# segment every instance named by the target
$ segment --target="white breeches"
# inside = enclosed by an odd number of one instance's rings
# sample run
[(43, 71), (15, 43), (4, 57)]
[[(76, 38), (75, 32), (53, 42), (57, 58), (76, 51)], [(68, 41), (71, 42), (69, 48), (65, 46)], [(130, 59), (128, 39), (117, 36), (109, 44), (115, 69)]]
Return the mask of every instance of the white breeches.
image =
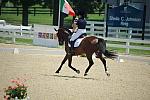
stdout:
[(78, 30), (74, 33), (73, 34), (70, 40), (70, 41), (74, 41), (75, 40), (81, 35), (84, 33), (86, 33), (86, 29), (76, 29)]

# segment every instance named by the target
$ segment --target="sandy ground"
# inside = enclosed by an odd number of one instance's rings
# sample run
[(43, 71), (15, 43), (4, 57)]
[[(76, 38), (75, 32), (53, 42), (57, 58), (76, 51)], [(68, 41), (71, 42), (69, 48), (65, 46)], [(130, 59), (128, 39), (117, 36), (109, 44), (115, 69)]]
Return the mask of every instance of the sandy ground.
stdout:
[[(77, 74), (67, 66), (67, 62), (63, 67), (59, 74), (56, 74), (55, 72), (59, 66), (63, 58), (63, 55), (50, 55), (46, 54), (42, 55), (14, 54), (11, 52), (0, 51), (0, 100), (3, 100), (4, 90), (2, 89), (10, 85), (11, 85), (10, 80), (18, 77), (27, 79), (26, 83), (28, 86), (28, 96), (33, 100), (150, 100), (150, 62), (131, 60), (125, 59), (124, 62), (117, 62), (113, 60), (107, 59), (107, 63), (111, 76), (109, 77), (106, 76), (102, 63), (98, 59), (94, 59), (95, 64), (93, 65), (88, 74), (85, 78), (83, 75), (88, 63), (86, 59), (82, 57), (73, 57), (73, 66), (81, 71), (81, 73)], [(2, 45), (2, 43), (0, 47), (12, 47), (15, 45)], [(150, 57), (145, 58), (150, 61)]]

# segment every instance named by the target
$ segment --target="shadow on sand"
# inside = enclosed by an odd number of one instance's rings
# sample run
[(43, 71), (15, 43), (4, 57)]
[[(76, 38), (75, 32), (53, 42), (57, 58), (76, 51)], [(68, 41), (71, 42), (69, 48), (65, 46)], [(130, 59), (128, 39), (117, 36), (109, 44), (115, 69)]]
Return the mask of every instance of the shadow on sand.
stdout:
[(50, 76), (63, 78), (74, 79), (79, 79), (92, 80), (96, 80), (98, 79), (92, 78), (82, 77), (72, 76), (60, 75), (50, 75), (46, 74), (42, 74), (40, 75), (46, 76)]

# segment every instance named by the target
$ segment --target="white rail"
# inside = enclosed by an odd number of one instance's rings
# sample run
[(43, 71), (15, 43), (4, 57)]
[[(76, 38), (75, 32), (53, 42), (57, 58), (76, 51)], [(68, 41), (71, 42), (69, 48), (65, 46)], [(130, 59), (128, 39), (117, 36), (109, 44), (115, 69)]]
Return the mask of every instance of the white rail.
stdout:
[[(126, 50), (126, 54), (129, 54), (130, 53), (130, 49), (148, 50), (150, 50), (150, 27), (150, 23), (146, 23), (145, 28), (145, 33), (144, 35), (146, 39), (145, 40), (141, 40), (142, 34), (142, 29), (133, 28), (129, 28), (115, 27), (109, 27), (108, 30), (108, 37), (105, 37), (105, 29), (106, 23), (104, 22), (100, 22), (88, 21), (87, 24), (87, 33), (91, 35), (95, 35), (99, 37), (106, 39), (104, 40), (113, 41), (122, 42), (124, 43), (117, 44), (119, 43), (115, 44), (113, 42), (110, 44), (111, 43), (107, 43), (107, 46), (110, 47), (121, 48), (125, 48)], [(138, 46), (132, 45), (130, 44), (133, 43), (139, 44)], [(145, 44), (149, 45), (149, 46), (139, 45), (141, 44)]]

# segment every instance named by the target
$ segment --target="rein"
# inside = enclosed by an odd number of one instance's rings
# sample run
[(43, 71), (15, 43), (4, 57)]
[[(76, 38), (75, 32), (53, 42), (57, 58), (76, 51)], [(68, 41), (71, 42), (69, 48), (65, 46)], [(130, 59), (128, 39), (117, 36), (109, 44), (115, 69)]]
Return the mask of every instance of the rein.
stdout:
[(68, 42), (70, 40), (73, 33), (67, 28), (64, 28), (66, 32), (67, 31), (69, 35), (68, 38)]

